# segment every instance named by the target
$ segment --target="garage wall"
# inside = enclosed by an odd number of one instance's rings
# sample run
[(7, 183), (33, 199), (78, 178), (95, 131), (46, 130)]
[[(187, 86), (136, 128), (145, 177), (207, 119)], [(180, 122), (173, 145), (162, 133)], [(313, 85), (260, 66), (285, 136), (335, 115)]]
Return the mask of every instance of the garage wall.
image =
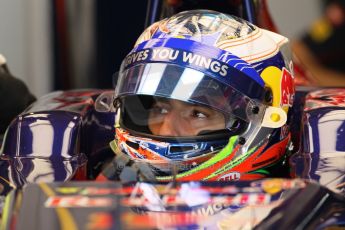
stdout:
[(316, 18), (320, 16), (321, 12), (320, 2), (323, 0), (267, 0), (268, 5), (272, 16), (281, 34), (285, 35), (289, 38), (295, 38), (300, 36), (303, 32)]
[(21, 79), (27, 84), (31, 92), (38, 97), (47, 93), (52, 90), (51, 81), (52, 77), (51, 58), (51, 30), (50, 25), (51, 21), (50, 1), (46, 0), (0, 0), (0, 51), (6, 58), (12, 74)]

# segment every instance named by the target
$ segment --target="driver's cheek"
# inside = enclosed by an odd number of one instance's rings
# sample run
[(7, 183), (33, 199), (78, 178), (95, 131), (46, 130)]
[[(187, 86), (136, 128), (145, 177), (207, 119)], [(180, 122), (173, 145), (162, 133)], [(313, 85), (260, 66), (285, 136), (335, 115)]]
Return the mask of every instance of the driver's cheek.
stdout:
[(189, 121), (189, 125), (190, 129), (194, 136), (198, 135), (199, 133), (203, 131), (207, 131), (213, 128), (211, 127), (209, 127), (208, 120), (206, 119), (192, 119)]

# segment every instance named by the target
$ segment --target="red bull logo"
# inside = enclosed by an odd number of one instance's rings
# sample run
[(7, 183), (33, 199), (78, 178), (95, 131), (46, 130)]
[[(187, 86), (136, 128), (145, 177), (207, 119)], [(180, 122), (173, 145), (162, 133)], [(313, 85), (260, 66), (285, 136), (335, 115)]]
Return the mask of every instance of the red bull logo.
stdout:
[(292, 74), (285, 68), (283, 68), (281, 88), (281, 93), (282, 93), (281, 97), (281, 101), (282, 105), (287, 105), (291, 106), (293, 102), (292, 94), (293, 96), (294, 94), (294, 82)]

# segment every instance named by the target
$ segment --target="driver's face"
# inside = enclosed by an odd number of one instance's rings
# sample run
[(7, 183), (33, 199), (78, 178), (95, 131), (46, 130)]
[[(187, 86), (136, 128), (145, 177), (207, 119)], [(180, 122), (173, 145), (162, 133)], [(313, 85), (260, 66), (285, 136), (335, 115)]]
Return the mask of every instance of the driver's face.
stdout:
[(150, 112), (148, 121), (150, 130), (154, 135), (167, 136), (194, 136), (198, 134), (203, 131), (210, 131), (217, 130), (225, 128), (225, 119), (223, 114), (221, 113), (205, 107), (188, 104), (180, 101), (174, 100), (164, 100), (162, 99), (155, 102)]

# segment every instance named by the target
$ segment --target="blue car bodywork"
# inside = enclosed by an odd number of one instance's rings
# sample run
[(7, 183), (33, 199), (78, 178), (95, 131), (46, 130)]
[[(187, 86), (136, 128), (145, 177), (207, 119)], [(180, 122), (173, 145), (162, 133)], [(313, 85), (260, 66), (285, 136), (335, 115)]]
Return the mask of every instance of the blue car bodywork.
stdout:
[[(298, 90), (292, 118), (293, 149), (290, 145), (291, 154), (289, 161), (291, 178), (271, 179), (258, 181), (217, 183), (197, 182), (165, 184), (153, 184), (142, 182), (123, 184), (116, 182), (101, 183), (92, 181), (114, 155), (110, 149), (109, 144), (114, 138), (114, 121), (116, 114), (110, 110), (112, 90), (81, 90), (53, 92), (41, 98), (15, 119), (8, 128), (3, 142), (1, 156), (1, 178), (4, 195), (10, 192), (4, 209), (6, 213), (19, 213), (17, 218), (10, 214), (6, 214), (6, 229), (13, 220), (19, 229), (26, 225), (24, 216), (29, 215), (27, 211), (32, 207), (32, 196), (39, 196), (38, 206), (42, 213), (51, 213), (47, 210), (56, 210), (47, 216), (57, 223), (57, 228), (61, 228), (63, 221), (55, 211), (62, 207), (70, 211), (75, 226), (84, 228), (91, 215), (102, 216), (98, 211), (106, 213), (110, 221), (105, 229), (158, 227), (158, 223), (165, 227), (175, 228), (195, 226), (212, 229), (213, 224), (228, 224), (231, 219), (240, 216), (244, 220), (242, 227), (248, 223), (256, 223), (250, 226), (266, 229), (274, 226), (287, 229), (304, 227), (308, 228), (336, 226), (344, 226), (344, 141), (345, 111), (343, 107), (344, 89), (313, 90)], [(253, 218), (246, 210), (254, 207), (267, 213), (253, 222)], [(178, 216), (167, 222), (157, 221), (172, 211)], [(128, 215), (132, 218), (144, 221), (147, 225), (143, 226), (127, 220)], [(31, 229), (44, 228), (43, 220), (31, 226)], [(203, 219), (194, 217), (196, 210), (202, 210)], [(79, 208), (83, 214), (74, 214), (75, 206)], [(15, 202), (23, 195), (19, 207)], [(97, 198), (90, 191), (103, 195)], [(152, 211), (156, 215), (158, 210), (159, 217), (152, 217)], [(149, 192), (143, 193), (146, 187), (150, 187)], [(184, 188), (189, 188), (187, 198)], [(142, 213), (150, 213), (150, 219)], [(234, 189), (229, 193), (223, 189)], [(223, 218), (227, 211), (228, 219)], [(118, 221), (123, 225), (117, 226)], [(254, 203), (257, 198), (260, 202)], [(103, 205), (106, 200), (108, 205)]]

